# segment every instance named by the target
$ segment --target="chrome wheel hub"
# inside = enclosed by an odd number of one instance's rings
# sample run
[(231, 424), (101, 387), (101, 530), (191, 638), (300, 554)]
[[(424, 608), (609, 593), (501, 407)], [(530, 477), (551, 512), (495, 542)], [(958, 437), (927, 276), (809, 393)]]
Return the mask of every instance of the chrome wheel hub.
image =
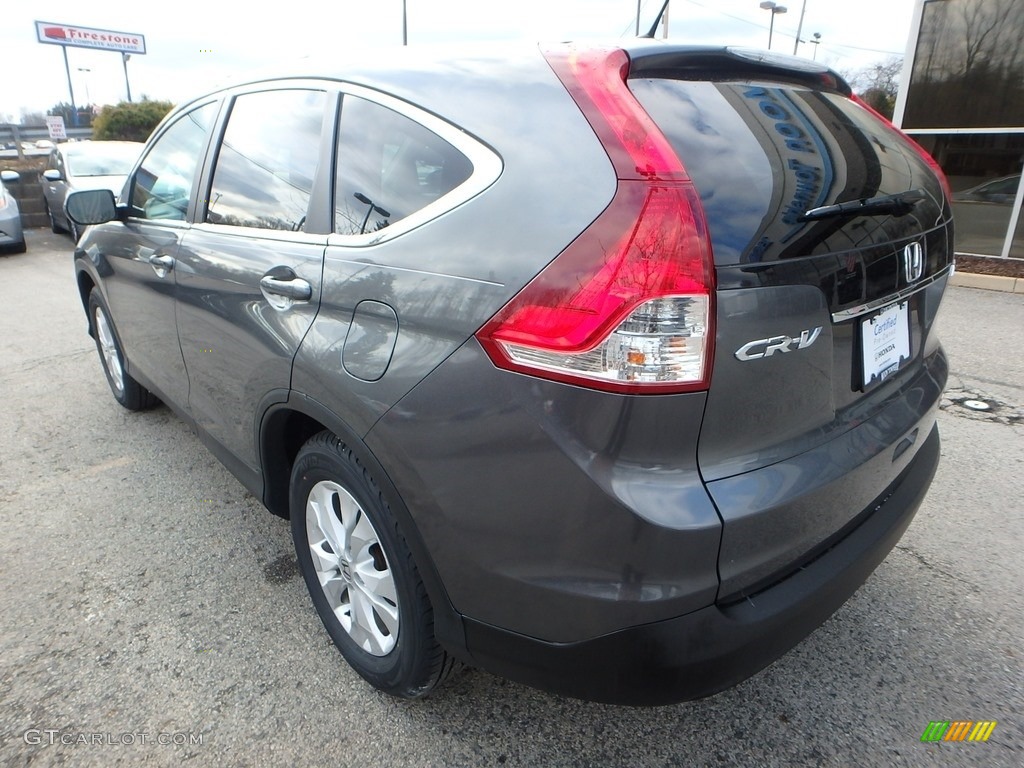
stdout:
[(124, 393), (124, 384), (123, 371), (114, 336), (102, 307), (97, 307), (94, 316), (94, 324), (105, 367), (113, 384), (115, 390), (118, 395)]
[(313, 563), (321, 587), (335, 615), (345, 630), (359, 647), (374, 656), (386, 656), (396, 645), (399, 629), (399, 614), (395, 581), (374, 527), (352, 495), (339, 484), (329, 481), (319, 481), (308, 494), (306, 508), (306, 531)]

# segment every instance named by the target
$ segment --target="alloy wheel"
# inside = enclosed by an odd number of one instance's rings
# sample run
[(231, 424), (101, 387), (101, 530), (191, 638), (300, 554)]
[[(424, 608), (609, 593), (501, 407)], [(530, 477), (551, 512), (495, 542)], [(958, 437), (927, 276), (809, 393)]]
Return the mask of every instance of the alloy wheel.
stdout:
[(399, 631), (399, 610), (395, 580), (374, 526), (356, 499), (343, 486), (331, 481), (320, 481), (309, 492), (306, 504), (306, 531), (314, 567), (321, 587), (336, 617), (357, 646), (373, 656), (385, 656), (395, 648)]
[(124, 376), (116, 341), (111, 327), (102, 308), (97, 306), (94, 313), (95, 329), (100, 346), (102, 356), (106, 369), (117, 395), (124, 394)]

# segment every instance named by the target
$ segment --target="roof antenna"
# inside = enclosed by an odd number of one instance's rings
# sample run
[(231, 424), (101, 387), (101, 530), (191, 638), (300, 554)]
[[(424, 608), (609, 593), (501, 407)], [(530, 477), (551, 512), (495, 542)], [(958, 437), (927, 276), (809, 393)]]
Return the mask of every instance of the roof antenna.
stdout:
[(643, 38), (647, 38), (654, 39), (658, 25), (660, 24), (669, 4), (670, 0), (665, 0), (658, 14), (654, 23), (650, 29), (646, 34), (641, 36)]

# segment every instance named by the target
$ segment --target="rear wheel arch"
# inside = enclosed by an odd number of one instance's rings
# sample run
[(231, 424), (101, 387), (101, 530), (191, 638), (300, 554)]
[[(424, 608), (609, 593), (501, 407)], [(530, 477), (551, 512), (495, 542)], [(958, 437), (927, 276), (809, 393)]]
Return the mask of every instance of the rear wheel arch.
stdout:
[(453, 607), (417, 526), (402, 497), (386, 470), (366, 444), (346, 422), (317, 401), (293, 392), (288, 402), (271, 405), (262, 416), (260, 430), (260, 457), (264, 488), (263, 503), (274, 514), (287, 519), (290, 515), (290, 485), (292, 470), (299, 451), (309, 438), (325, 430), (331, 432), (349, 448), (358, 461), (370, 474), (398, 522), (400, 530), (411, 551), (433, 607), (435, 635), (446, 648), (464, 661), (468, 661), (462, 617)]
[(83, 308), (89, 318), (89, 329), (90, 335), (94, 335), (93, 323), (88, 311), (90, 294), (96, 286), (95, 282), (86, 270), (80, 269), (77, 272), (76, 279), (78, 290)]

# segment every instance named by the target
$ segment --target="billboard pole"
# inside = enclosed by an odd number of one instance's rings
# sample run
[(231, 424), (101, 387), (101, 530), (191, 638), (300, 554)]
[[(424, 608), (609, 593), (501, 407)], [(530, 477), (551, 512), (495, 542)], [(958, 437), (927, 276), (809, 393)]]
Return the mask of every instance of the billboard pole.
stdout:
[(72, 116), (72, 125), (77, 128), (79, 124), (77, 106), (74, 95), (66, 47), (62, 46), (62, 50), (67, 78), (71, 102)]
[(122, 51), (122, 60), (126, 86), (127, 100), (130, 104), (132, 101), (129, 79), (128, 76), (127, 63), (130, 58), (130, 54)]

